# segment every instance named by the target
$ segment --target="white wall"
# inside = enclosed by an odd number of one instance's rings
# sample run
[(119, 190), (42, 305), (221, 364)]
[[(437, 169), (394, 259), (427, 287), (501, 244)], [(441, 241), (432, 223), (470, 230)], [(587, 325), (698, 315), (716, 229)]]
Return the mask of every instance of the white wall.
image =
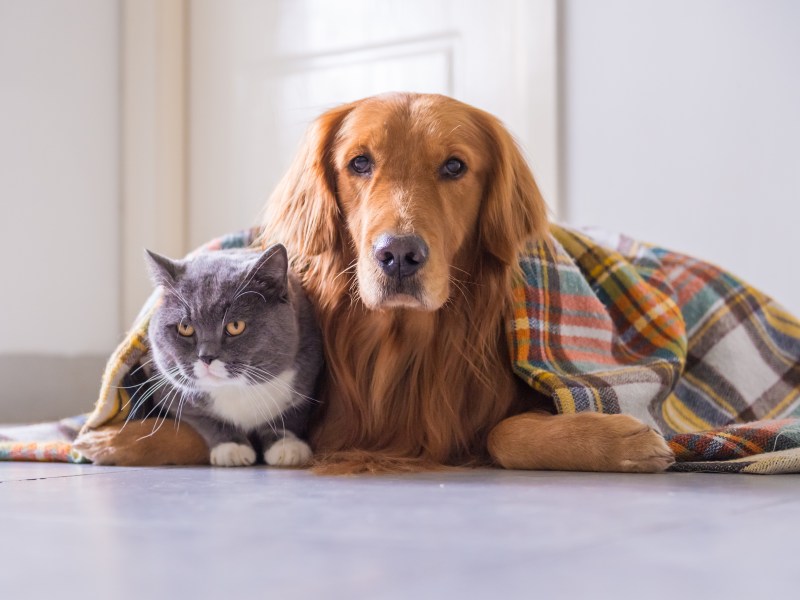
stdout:
[(800, 2), (789, 0), (568, 0), (563, 4), (563, 52), (564, 189), (569, 222), (597, 225), (700, 256), (729, 268), (800, 315), (800, 246), (797, 233), (800, 222)]
[[(0, 354), (107, 354), (120, 336), (118, 259), (119, 159), (119, 63), (118, 2), (107, 0), (0, 0), (0, 255), (2, 259), (2, 292), (0, 296)], [(4, 386), (4, 398), (15, 391)]]

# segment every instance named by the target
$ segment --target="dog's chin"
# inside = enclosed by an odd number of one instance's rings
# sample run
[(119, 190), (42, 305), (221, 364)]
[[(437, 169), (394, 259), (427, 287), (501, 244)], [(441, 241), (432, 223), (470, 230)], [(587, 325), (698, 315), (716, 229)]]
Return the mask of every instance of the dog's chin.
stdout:
[(367, 309), (378, 311), (385, 311), (405, 309), (407, 310), (428, 311), (435, 310), (437, 307), (431, 307), (424, 298), (420, 297), (416, 294), (404, 293), (391, 293), (380, 289), (365, 293), (363, 287), (360, 291), (361, 300)]
[(414, 296), (403, 294), (394, 294), (396, 295), (384, 296), (375, 307), (376, 310), (383, 310), (406, 309), (424, 311), (430, 310), (425, 302)]
[(381, 278), (385, 281), (376, 282), (372, 281), (365, 285), (359, 285), (359, 293), (362, 301), (368, 309), (377, 311), (412, 310), (426, 312), (432, 312), (438, 310), (445, 301), (437, 301), (431, 297), (415, 278), (411, 278), (407, 281), (392, 281)]

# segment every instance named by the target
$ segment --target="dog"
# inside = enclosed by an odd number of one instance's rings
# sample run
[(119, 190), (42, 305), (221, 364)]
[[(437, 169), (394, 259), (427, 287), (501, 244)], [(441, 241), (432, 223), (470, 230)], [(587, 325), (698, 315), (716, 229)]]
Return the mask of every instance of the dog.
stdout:
[[(538, 396), (512, 373), (504, 327), (511, 310), (511, 282), (518, 270), (518, 255), (527, 242), (548, 239), (547, 209), (530, 170), (512, 136), (493, 115), (441, 95), (398, 93), (367, 98), (331, 109), (313, 122), (291, 167), (270, 198), (265, 215), (262, 241), (284, 243), (315, 307), (323, 333), (326, 365), (320, 384), (320, 402), (309, 431), (319, 471), (333, 473), (408, 471), (455, 466), (497, 465), (505, 468), (594, 471), (659, 472), (671, 465), (675, 457), (661, 435), (632, 416), (600, 413), (556, 414), (549, 400)], [(120, 432), (117, 425), (97, 431), (96, 462), (119, 464), (174, 464), (203, 462), (203, 450), (189, 427), (166, 428), (134, 444), (151, 426), (146, 421)]]

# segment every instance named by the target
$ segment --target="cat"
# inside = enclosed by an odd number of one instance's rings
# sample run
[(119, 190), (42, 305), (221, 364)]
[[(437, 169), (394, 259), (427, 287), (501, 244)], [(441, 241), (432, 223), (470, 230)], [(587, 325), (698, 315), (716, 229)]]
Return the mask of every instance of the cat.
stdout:
[(212, 466), (245, 466), (255, 464), (259, 447), (268, 466), (299, 467), (311, 462), (312, 452), (304, 437), (317, 377), (323, 364), (321, 338), (311, 305), (296, 276), (288, 268), (286, 249), (278, 243), (260, 253), (249, 250), (220, 250), (177, 261), (147, 251), (146, 256), (153, 283), (162, 289), (162, 301), (151, 317), (148, 333), (155, 372), (151, 389), (160, 387), (156, 399), (157, 408), (182, 423), (189, 423), (209, 445)]

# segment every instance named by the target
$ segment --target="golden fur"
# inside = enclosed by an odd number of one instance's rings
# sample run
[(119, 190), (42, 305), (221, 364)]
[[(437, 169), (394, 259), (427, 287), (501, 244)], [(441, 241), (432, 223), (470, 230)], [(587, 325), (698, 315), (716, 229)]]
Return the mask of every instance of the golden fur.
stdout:
[[(431, 95), (393, 94), (361, 100), (326, 112), (311, 126), (296, 159), (269, 202), (264, 224), (264, 241), (285, 243), (314, 305), (324, 334), (326, 368), (320, 384), (322, 405), (311, 425), (311, 441), (318, 458), (318, 469), (327, 472), (391, 471), (495, 463), (511, 468), (638, 471), (660, 471), (673, 461), (663, 438), (634, 418), (621, 415), (523, 413), (547, 406), (512, 374), (504, 326), (509, 315), (511, 282), (518, 267), (517, 255), (527, 240), (545, 239), (548, 227), (545, 205), (525, 160), (507, 130), (491, 115), (447, 97)], [(430, 257), (402, 293), (394, 293), (376, 262), (373, 247), (380, 235), (418, 235), (428, 244)], [(452, 157), (468, 167), (458, 178), (444, 177), (441, 168)], [(368, 156), (373, 166), (370, 175), (355, 173), (350, 162), (357, 156)], [(167, 456), (176, 435), (147, 438)]]
[[(458, 464), (486, 460), (486, 437), (490, 429), (509, 413), (516, 389), (503, 336), (503, 322), (507, 313), (511, 276), (519, 247), (527, 238), (544, 235), (547, 225), (545, 206), (530, 172), (507, 131), (488, 114), (442, 97), (398, 95), (365, 100), (335, 109), (321, 116), (310, 130), (297, 159), (270, 201), (264, 236), (285, 242), (317, 310), (325, 341), (327, 369), (321, 386), (324, 411), (316, 416), (311, 442), (321, 456), (354, 449), (389, 458), (413, 458), (435, 463)], [(375, 239), (386, 231), (416, 233), (429, 243), (431, 259), (421, 272), (426, 307), (382, 307), (376, 298), (380, 295), (371, 248)], [(463, 159), (469, 168), (459, 180), (444, 180), (436, 174), (439, 166), (452, 155)], [(367, 180), (348, 171), (347, 163), (355, 156), (367, 153), (376, 161), (375, 174)]]
[(82, 434), (75, 442), (74, 447), (85, 456), (92, 459), (95, 464), (104, 465), (147, 466), (178, 465), (200, 465), (209, 464), (210, 458), (209, 449), (201, 436), (185, 423), (180, 428), (166, 427), (156, 418), (149, 418), (137, 421), (133, 420), (123, 427), (122, 424), (107, 425)]

